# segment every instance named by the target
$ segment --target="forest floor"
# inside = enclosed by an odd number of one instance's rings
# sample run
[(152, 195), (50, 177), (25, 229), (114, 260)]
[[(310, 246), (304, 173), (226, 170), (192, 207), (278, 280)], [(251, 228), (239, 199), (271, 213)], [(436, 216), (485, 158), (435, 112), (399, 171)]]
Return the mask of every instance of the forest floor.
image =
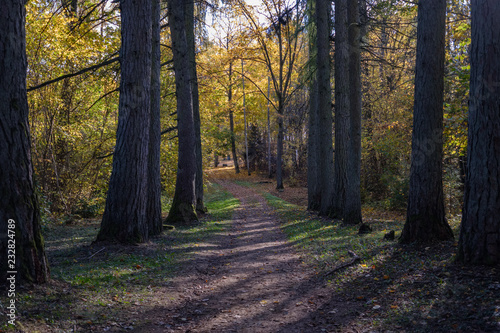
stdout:
[[(258, 176), (234, 175), (234, 169), (227, 167), (209, 171), (207, 200), (210, 213), (196, 226), (168, 231), (146, 244), (131, 246), (108, 244), (90, 244), (98, 229), (99, 221), (87, 220), (68, 225), (46, 227), (45, 234), (53, 279), (46, 285), (19, 290), (17, 300), (18, 320), (16, 328), (0, 325), (0, 331), (37, 332), (269, 332), (302, 332), (500, 332), (500, 272), (498, 267), (462, 267), (453, 262), (457, 243), (453, 241), (422, 247), (404, 246), (382, 239), (388, 230), (394, 230), (397, 238), (403, 224), (403, 214), (367, 207), (363, 209), (364, 220), (374, 229), (370, 234), (358, 235), (356, 227), (343, 226), (339, 221), (318, 218), (315, 214), (306, 211), (307, 196), (306, 189), (301, 187), (287, 187), (283, 192), (275, 191), (273, 181)], [(450, 219), (450, 223), (457, 234), (458, 219)], [(0, 298), (0, 310), (5, 311), (6, 298)]]

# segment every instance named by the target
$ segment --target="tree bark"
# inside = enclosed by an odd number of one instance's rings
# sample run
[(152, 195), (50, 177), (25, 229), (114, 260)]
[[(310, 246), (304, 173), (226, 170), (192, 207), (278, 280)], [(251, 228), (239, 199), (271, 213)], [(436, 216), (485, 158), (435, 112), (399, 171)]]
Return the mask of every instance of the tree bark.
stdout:
[(26, 57), (25, 14), (24, 0), (10, 0), (0, 4), (0, 144), (0, 156), (2, 163), (0, 170), (0, 280), (4, 282), (9, 277), (16, 275), (16, 282), (44, 283), (49, 277), (49, 270), (44, 248), (40, 225), (40, 212), (33, 177), (33, 166), (31, 156), (31, 149), (26, 82), (27, 61)]
[(332, 95), (330, 77), (330, 21), (331, 3), (327, 0), (316, 0), (317, 45), (317, 55), (316, 59), (317, 75), (318, 99), (317, 110), (318, 120), (319, 140), (317, 144), (318, 152), (318, 184), (320, 187), (321, 198), (319, 215), (328, 215), (332, 208), (333, 192), (333, 180), (334, 166), (333, 155), (332, 132), (333, 119), (332, 108)]
[(346, 189), (350, 186), (347, 172), (348, 166), (348, 161), (349, 145), (351, 133), (350, 126), (350, 117), (349, 112), (350, 108), (349, 87), (349, 58), (348, 31), (347, 0), (336, 0), (335, 3), (335, 148), (334, 171), (334, 195), (332, 203), (332, 208), (328, 214), (334, 218), (343, 218), (346, 198)]
[(316, 58), (317, 58), (317, 13), (316, 0), (310, 0), (307, 2), (308, 8), (308, 15), (310, 19), (308, 32), (309, 44), (309, 61), (310, 81), (308, 131), (308, 139), (307, 174), (308, 200), (308, 209), (320, 211), (321, 203), (321, 188), (318, 176), (320, 174), (319, 167), (319, 162), (320, 158), (319, 151), (319, 131), (318, 108), (318, 91), (317, 68)]
[(116, 144), (113, 159), (113, 166), (101, 228), (97, 237), (97, 241), (110, 240), (116, 240), (123, 243), (136, 243), (148, 241), (148, 222), (146, 214), (148, 194), (148, 161), (150, 126), (151, 63), (152, 13), (152, 2), (148, 0), (121, 1), (122, 34), (121, 59), (121, 75), (118, 122)]
[(358, 0), (349, 0), (347, 11), (348, 21), (349, 66), (349, 81), (350, 135), (347, 176), (349, 181), (349, 185), (346, 190), (345, 207), (344, 206), (343, 221), (347, 224), (357, 224), (362, 222), (361, 205), (361, 109), (362, 105), (361, 86), (361, 60), (360, 37), (360, 10)]
[(172, 48), (175, 74), (177, 107), (179, 144), (178, 149), (178, 164), (176, 186), (173, 201), (166, 222), (170, 224), (189, 224), (198, 221), (196, 210), (196, 194), (195, 190), (196, 176), (196, 152), (194, 148), (196, 143), (193, 109), (193, 100), (191, 78), (189, 49), (186, 35), (185, 8), (185, 2), (181, 0), (170, 0), (168, 3), (168, 13), (172, 42)]
[(149, 236), (160, 235), (162, 231), (161, 204), (161, 187), (160, 164), (161, 128), (161, 76), (160, 23), (161, 9), (160, 0), (152, 0), (152, 47), (151, 82), (150, 133), (148, 165), (148, 187), (147, 218), (149, 225)]
[(412, 158), (410, 174), (410, 184), (406, 222), (401, 235), (400, 242), (405, 243), (417, 242), (422, 243), (452, 239), (453, 233), (446, 220), (444, 206), (442, 178), (443, 138), (443, 101), (444, 79), (446, 0), (420, 0), (418, 11), (417, 42), (413, 127), (412, 140)]
[(185, 14), (186, 20), (186, 34), (189, 59), (189, 64), (191, 83), (191, 88), (193, 103), (193, 112), (195, 135), (196, 170), (195, 193), (196, 191), (196, 209), (197, 213), (202, 214), (206, 213), (208, 209), (204, 206), (203, 169), (203, 162), (201, 138), (201, 125), (199, 101), (198, 81), (196, 65), (195, 25), (194, 22), (194, 1), (185, 1), (186, 10)]
[(500, 115), (500, 16), (500, 2), (493, 0), (472, 0), (471, 5), (471, 37), (472, 41), (470, 53), (471, 71), (470, 86), (468, 150), (467, 170), (463, 212), (458, 253), (458, 261), (470, 264), (485, 264), (492, 265), (500, 263)]

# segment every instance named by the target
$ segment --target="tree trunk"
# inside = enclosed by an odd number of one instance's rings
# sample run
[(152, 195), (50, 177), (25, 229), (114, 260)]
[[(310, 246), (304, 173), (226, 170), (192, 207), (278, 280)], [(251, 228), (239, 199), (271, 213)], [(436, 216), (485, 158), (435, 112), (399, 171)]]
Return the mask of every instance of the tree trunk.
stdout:
[(412, 142), (412, 158), (410, 174), (410, 186), (406, 222), (401, 235), (400, 242), (405, 243), (418, 242), (423, 243), (449, 239), (453, 238), (453, 233), (446, 220), (444, 207), (442, 177), (443, 135), (443, 102), (444, 80), (445, 38), (446, 0), (420, 0), (418, 11), (417, 42), (413, 127)]
[(331, 211), (327, 213), (332, 217), (337, 218), (343, 218), (346, 198), (346, 190), (350, 186), (348, 176), (348, 160), (350, 136), (350, 117), (349, 112), (350, 108), (349, 89), (349, 57), (348, 34), (347, 0), (336, 0), (335, 3), (335, 148), (334, 171), (334, 194)]
[(152, 8), (151, 1), (143, 0), (135, 1), (122, 1), (121, 6), (122, 29), (121, 34), (122, 43), (121, 50), (121, 75), (118, 122), (116, 144), (113, 159), (113, 166), (101, 228), (97, 237), (97, 241), (110, 240), (116, 240), (123, 243), (136, 243), (148, 241), (148, 222), (146, 214), (148, 197), (148, 159), (150, 126), (151, 60), (151, 46)]
[(333, 117), (331, 103), (332, 95), (330, 77), (330, 21), (331, 3), (327, 0), (316, 0), (317, 45), (317, 57), (316, 57), (318, 97), (317, 111), (318, 119), (319, 140), (317, 144), (318, 152), (318, 184), (320, 187), (321, 198), (319, 215), (328, 215), (332, 208), (333, 192), (333, 181), (334, 165), (333, 158), (332, 129)]
[(184, 1), (178, 0), (170, 0), (168, 4), (169, 23), (172, 41), (172, 48), (175, 74), (176, 88), (179, 145), (178, 150), (178, 164), (176, 186), (172, 205), (168, 216), (166, 222), (170, 224), (190, 224), (198, 220), (196, 213), (196, 194), (195, 190), (196, 174), (196, 152), (194, 148), (196, 143), (193, 109), (193, 97), (192, 92), (189, 48), (187, 43), (185, 17), (185, 5)]
[(33, 179), (33, 168), (31, 156), (31, 150), (26, 83), (27, 62), (26, 58), (25, 13), (24, 0), (11, 0), (1, 3), (0, 8), (0, 90), (0, 122), (2, 130), (0, 132), (0, 157), (2, 161), (0, 172), (0, 281), (4, 282), (8, 278), (16, 274), (16, 282), (44, 283), (49, 277), (49, 270), (44, 248), (40, 225), (40, 212)]
[(317, 66), (316, 62), (317, 54), (317, 39), (316, 0), (308, 0), (307, 4), (308, 8), (308, 16), (310, 20), (308, 32), (309, 46), (309, 62), (310, 82), (308, 128), (308, 144), (307, 149), (308, 153), (307, 160), (307, 176), (308, 198), (308, 210), (319, 210), (321, 205), (321, 190), (320, 183), (318, 179), (319, 169), (319, 133), (318, 108), (318, 95)]
[(350, 0), (347, 8), (348, 22), (349, 66), (349, 75), (350, 131), (350, 135), (347, 177), (349, 181), (349, 185), (346, 191), (346, 198), (343, 217), (344, 224), (357, 224), (362, 222), (361, 207), (361, 105), (361, 71), (360, 28), (359, 5), (358, 0)]
[(149, 225), (149, 236), (160, 235), (162, 231), (161, 206), (161, 187), (160, 164), (161, 126), (160, 120), (161, 116), (161, 57), (160, 42), (161, 38), (160, 33), (160, 19), (161, 9), (160, 0), (152, 0), (152, 47), (151, 92), (150, 125), (150, 134), (148, 164), (148, 187), (147, 218)]
[(282, 168), (283, 144), (284, 134), (284, 122), (283, 120), (284, 114), (282, 101), (279, 101), (278, 114), (278, 126), (277, 149), (276, 173), (276, 179), (277, 183), (276, 190), (280, 190), (284, 189), (283, 181)]
[(472, 0), (471, 5), (471, 37), (472, 41), (470, 55), (471, 66), (470, 89), (468, 151), (467, 171), (462, 222), (461, 227), (458, 254), (458, 261), (470, 264), (485, 264), (492, 265), (500, 263), (500, 144), (500, 62), (500, 2), (493, 0)]
[(196, 170), (195, 192), (196, 194), (196, 213), (203, 214), (207, 212), (203, 199), (204, 195), (203, 180), (203, 162), (201, 138), (201, 124), (199, 102), (198, 79), (196, 65), (195, 25), (194, 24), (194, 1), (185, 1), (186, 10), (185, 14), (186, 22), (186, 34), (189, 59), (189, 64), (193, 105), (193, 112), (195, 135)]
[(249, 156), (248, 139), (247, 127), (246, 106), (245, 86), (244, 75), (244, 61), (245, 60), (241, 59), (242, 71), (242, 89), (243, 99), (244, 127), (245, 147), (245, 153), (247, 172), (249, 176), (251, 175), (250, 166)]
[(271, 152), (271, 136), (270, 115), (270, 78), (268, 75), (268, 81), (267, 102), (267, 134), (268, 148), (267, 146), (268, 152), (268, 177), (272, 179), (272, 173)]
[(234, 126), (234, 114), (232, 100), (232, 60), (229, 64), (229, 81), (228, 96), (229, 114), (231, 142), (231, 148), (234, 165), (236, 174), (240, 173), (236, 149), (235, 137)]

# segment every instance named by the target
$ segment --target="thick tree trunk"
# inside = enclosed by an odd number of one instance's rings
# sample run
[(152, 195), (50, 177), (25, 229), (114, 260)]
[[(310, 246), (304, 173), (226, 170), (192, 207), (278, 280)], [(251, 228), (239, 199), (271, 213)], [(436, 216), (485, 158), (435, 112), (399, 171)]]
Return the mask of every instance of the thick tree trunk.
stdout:
[(333, 178), (334, 168), (333, 155), (332, 132), (333, 117), (331, 104), (332, 95), (330, 79), (330, 43), (329, 39), (330, 35), (330, 21), (331, 3), (327, 0), (316, 0), (317, 43), (317, 53), (316, 62), (317, 66), (318, 108), (318, 120), (319, 140), (317, 145), (318, 149), (318, 182), (321, 192), (320, 215), (328, 215), (332, 209), (333, 191)]
[(196, 210), (196, 191), (195, 193), (196, 164), (195, 137), (195, 131), (193, 109), (193, 100), (191, 80), (189, 48), (187, 43), (185, 17), (185, 2), (181, 0), (170, 0), (168, 4), (169, 23), (171, 34), (176, 87), (178, 126), (178, 135), (179, 141), (177, 178), (174, 196), (171, 208), (168, 216), (166, 222), (170, 224), (189, 224), (198, 221)]
[(446, 220), (444, 207), (442, 177), (443, 135), (443, 102), (444, 80), (446, 0), (420, 0), (418, 11), (417, 42), (417, 50), (415, 84), (413, 128), (412, 141), (412, 158), (410, 176), (410, 186), (406, 222), (401, 235), (400, 242), (405, 243), (418, 242), (422, 243), (449, 239), (453, 238), (453, 233)]
[(161, 116), (161, 78), (161, 57), (160, 42), (161, 38), (160, 33), (160, 19), (161, 9), (160, 0), (152, 0), (152, 58), (151, 81), (151, 97), (150, 120), (150, 134), (148, 164), (148, 187), (147, 218), (149, 225), (148, 231), (150, 236), (159, 235), (162, 231), (161, 206), (161, 187), (160, 164), (161, 126), (160, 120)]
[(349, 180), (349, 185), (346, 191), (346, 198), (343, 217), (344, 224), (356, 224), (362, 222), (361, 207), (361, 105), (361, 68), (360, 29), (359, 5), (358, 0), (349, 0), (347, 12), (348, 18), (349, 70), (350, 135), (347, 177)]
[(203, 180), (203, 162), (201, 138), (201, 124), (199, 102), (199, 96), (196, 63), (195, 27), (194, 22), (194, 1), (188, 1), (185, 3), (186, 9), (185, 15), (186, 21), (186, 34), (188, 49), (192, 95), (193, 97), (193, 112), (195, 135), (196, 170), (195, 193), (196, 191), (196, 210), (198, 214), (203, 214), (207, 212), (203, 199), (204, 195)]
[(230, 135), (232, 156), (236, 174), (240, 173), (236, 148), (235, 136), (234, 127), (234, 115), (232, 99), (232, 60), (229, 64), (229, 77), (228, 100), (229, 111), (230, 131)]
[(107, 196), (105, 209), (97, 241), (114, 240), (125, 243), (136, 243), (148, 241), (148, 222), (146, 214), (148, 194), (148, 161), (150, 126), (151, 59), (152, 4), (147, 0), (137, 0), (135, 1), (122, 1), (121, 6), (122, 27), (121, 66), (121, 75), (118, 124), (116, 144), (113, 159), (113, 168)]
[(0, 157), (2, 161), (0, 172), (0, 281), (5, 282), (7, 278), (16, 275), (16, 282), (44, 283), (49, 277), (49, 269), (40, 228), (40, 212), (33, 179), (33, 168), (31, 156), (31, 150), (26, 82), (27, 59), (26, 61), (25, 13), (24, 0), (12, 0), (0, 3), (0, 122), (1, 126), (0, 135)]
[(336, 0), (335, 3), (335, 148), (334, 171), (334, 194), (331, 211), (327, 213), (332, 217), (337, 218), (343, 218), (346, 198), (346, 190), (350, 186), (348, 176), (348, 163), (349, 145), (351, 132), (350, 127), (350, 117), (349, 112), (350, 108), (349, 89), (349, 57), (348, 34), (347, 0)]
[(471, 23), (472, 27), (471, 36), (472, 41), (470, 55), (471, 67), (470, 90), (468, 152), (467, 170), (463, 214), (459, 242), (458, 259), (464, 263), (493, 265), (500, 263), (500, 125), (500, 13), (500, 2), (493, 0), (472, 0), (471, 5)]

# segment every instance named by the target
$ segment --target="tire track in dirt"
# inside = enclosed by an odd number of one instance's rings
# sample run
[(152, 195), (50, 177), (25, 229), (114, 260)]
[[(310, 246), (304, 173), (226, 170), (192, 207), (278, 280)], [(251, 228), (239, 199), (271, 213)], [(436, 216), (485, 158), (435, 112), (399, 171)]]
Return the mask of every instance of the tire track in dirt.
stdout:
[[(261, 333), (272, 332), (333, 332), (339, 327), (326, 317), (335, 317), (338, 309), (334, 307), (340, 304), (338, 299), (333, 302), (324, 283), (317, 278), (313, 270), (304, 264), (282, 232), (277, 218), (262, 196), (251, 189), (240, 186), (229, 180), (217, 180), (218, 183), (240, 200), (240, 206), (234, 212), (230, 229), (213, 241), (216, 245), (200, 251), (182, 274), (174, 280), (174, 284), (170, 289), (170, 297), (181, 300), (167, 305), (162, 310), (161, 320), (157, 312), (150, 319), (156, 322), (137, 331), (143, 332), (227, 332)], [(321, 320), (315, 320), (318, 314), (321, 307)]]

